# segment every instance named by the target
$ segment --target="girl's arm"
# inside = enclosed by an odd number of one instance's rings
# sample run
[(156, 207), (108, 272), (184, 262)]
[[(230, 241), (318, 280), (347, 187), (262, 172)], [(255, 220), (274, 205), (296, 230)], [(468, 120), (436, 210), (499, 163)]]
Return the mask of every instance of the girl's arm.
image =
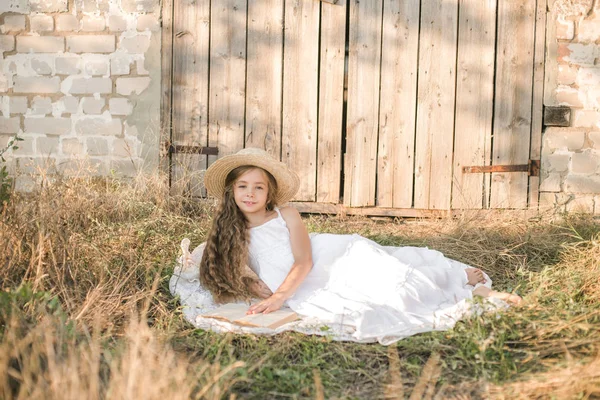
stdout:
[(263, 313), (267, 313), (278, 310), (288, 298), (291, 297), (310, 271), (313, 265), (310, 240), (305, 226), (297, 210), (291, 207), (286, 207), (279, 210), (282, 216), (285, 221), (289, 231), (292, 251), (295, 260), (288, 275), (280, 286), (272, 296), (250, 307), (248, 311), (249, 314)]

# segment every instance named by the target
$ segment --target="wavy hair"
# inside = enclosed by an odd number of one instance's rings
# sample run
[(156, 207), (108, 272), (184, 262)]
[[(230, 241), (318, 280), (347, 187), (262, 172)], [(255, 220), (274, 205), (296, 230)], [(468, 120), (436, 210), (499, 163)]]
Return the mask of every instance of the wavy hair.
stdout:
[(269, 172), (258, 167), (249, 165), (235, 168), (226, 176), (225, 189), (210, 230), (200, 265), (200, 281), (203, 287), (209, 290), (217, 303), (222, 303), (237, 300), (248, 300), (254, 296), (249, 287), (255, 280), (245, 275), (244, 270), (248, 262), (248, 220), (235, 203), (233, 186), (242, 175), (251, 170), (256, 169), (263, 171), (268, 179), (268, 194), (266, 207), (267, 211), (273, 210), (276, 205), (277, 182)]

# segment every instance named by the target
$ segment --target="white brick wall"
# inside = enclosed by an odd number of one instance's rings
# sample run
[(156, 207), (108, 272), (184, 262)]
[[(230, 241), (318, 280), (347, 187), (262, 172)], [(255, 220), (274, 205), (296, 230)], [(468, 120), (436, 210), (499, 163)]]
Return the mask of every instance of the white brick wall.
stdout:
[[(39, 167), (47, 166), (46, 159), (60, 172), (71, 174), (91, 173), (101, 175), (116, 172), (131, 176), (137, 174), (138, 168), (157, 167), (159, 148), (150, 151), (150, 157), (140, 158), (144, 143), (157, 143), (160, 106), (160, 5), (158, 0), (120, 0), (118, 6), (111, 0), (0, 0), (0, 146), (5, 146), (16, 133), (23, 138), (18, 150), (6, 153), (11, 170), (21, 174), (35, 173)], [(34, 180), (17, 174), (17, 188), (28, 189)], [(135, 104), (145, 105), (138, 109)]]
[(555, 28), (555, 37), (549, 37), (548, 40), (557, 42), (555, 59), (547, 60), (546, 70), (551, 71), (554, 64), (556, 73), (544, 90), (552, 92), (552, 96), (546, 96), (545, 106), (566, 105), (572, 109), (572, 126), (564, 128), (549, 127), (543, 132), (542, 143), (542, 160), (540, 195), (540, 206), (560, 206), (562, 210), (600, 213), (600, 45), (600, 2), (596, 1), (596, 10), (592, 10), (593, 0), (555, 0), (548, 15), (549, 33)]

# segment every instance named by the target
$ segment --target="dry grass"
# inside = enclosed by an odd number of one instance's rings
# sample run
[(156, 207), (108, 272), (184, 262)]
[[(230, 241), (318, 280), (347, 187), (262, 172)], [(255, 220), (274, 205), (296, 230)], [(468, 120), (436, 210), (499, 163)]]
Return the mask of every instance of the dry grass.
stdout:
[(486, 314), (461, 322), (452, 331), (427, 333), (403, 340), (393, 347), (332, 342), (326, 338), (287, 334), (274, 337), (224, 336), (192, 329), (183, 319), (177, 301), (170, 296), (166, 285), (184, 235), (199, 243), (206, 237), (214, 204), (171, 195), (163, 179), (141, 177), (131, 182), (85, 178), (47, 182), (37, 194), (13, 195), (0, 214), (0, 397), (5, 399), (46, 398), (224, 398), (409, 398), (592, 398), (600, 395), (600, 222), (591, 216), (566, 216), (544, 215), (528, 220), (523, 214), (479, 211), (444, 220), (403, 220), (312, 216), (305, 218), (310, 231), (363, 234), (385, 245), (418, 245), (437, 249), (451, 257), (487, 270), (500, 289), (517, 291), (525, 297), (526, 305), (496, 315)]

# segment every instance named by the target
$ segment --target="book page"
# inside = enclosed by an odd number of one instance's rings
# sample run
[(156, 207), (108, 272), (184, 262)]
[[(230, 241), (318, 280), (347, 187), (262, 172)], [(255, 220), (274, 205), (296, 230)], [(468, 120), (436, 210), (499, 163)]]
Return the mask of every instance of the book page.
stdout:
[(245, 304), (233, 303), (228, 303), (217, 308), (209, 312), (200, 315), (203, 317), (213, 318), (228, 321), (234, 321), (241, 318), (245, 317), (249, 306)]
[(271, 313), (265, 314), (262, 313), (258, 314), (246, 315), (242, 318), (236, 319), (233, 322), (240, 325), (247, 326), (264, 327), (274, 329), (284, 324), (295, 320), (299, 318), (297, 314), (289, 308), (280, 309)]

